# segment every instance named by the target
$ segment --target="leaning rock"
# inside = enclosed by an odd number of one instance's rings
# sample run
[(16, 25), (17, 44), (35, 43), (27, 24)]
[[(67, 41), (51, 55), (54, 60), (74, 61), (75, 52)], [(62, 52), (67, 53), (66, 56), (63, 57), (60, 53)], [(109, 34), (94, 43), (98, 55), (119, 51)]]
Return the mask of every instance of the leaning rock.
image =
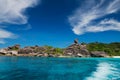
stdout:
[(79, 44), (78, 39), (75, 39), (74, 42), (75, 44)]

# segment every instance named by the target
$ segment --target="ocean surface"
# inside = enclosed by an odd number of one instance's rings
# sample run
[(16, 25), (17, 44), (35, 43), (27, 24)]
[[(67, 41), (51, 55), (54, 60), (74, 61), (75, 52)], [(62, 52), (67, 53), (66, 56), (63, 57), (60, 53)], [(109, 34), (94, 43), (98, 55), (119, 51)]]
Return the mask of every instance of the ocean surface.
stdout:
[(0, 56), (0, 80), (120, 80), (120, 59), (106, 58), (49, 58), (31, 57), (6, 57)]

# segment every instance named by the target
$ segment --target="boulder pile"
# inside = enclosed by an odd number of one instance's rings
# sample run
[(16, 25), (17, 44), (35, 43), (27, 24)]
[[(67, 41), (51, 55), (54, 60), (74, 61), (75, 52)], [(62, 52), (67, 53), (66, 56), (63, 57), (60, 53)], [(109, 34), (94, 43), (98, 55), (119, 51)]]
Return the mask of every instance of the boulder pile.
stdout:
[(108, 56), (107, 53), (106, 53), (103, 51), (88, 51), (87, 46), (86, 44), (79, 44), (78, 40), (76, 40), (78, 39), (74, 40), (74, 43), (66, 48), (62, 49), (58, 48), (54, 48), (50, 46), (45, 46), (41, 47), (36, 45), (37, 46), (30, 46), (22, 48), (21, 49), (19, 44), (17, 44), (15, 45), (7, 48), (1, 49), (0, 50), (0, 55), (13, 56), (31, 56), (46, 57), (58, 57), (62, 56), (69, 57), (106, 57)]

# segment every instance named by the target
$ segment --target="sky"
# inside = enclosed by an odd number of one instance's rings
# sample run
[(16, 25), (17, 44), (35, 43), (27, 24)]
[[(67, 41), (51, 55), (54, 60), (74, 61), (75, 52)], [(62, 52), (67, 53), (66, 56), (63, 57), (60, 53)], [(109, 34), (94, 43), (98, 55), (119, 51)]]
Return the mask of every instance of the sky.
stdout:
[(48, 45), (56, 47), (66, 47), (73, 43), (73, 40), (77, 38), (81, 42), (89, 43), (92, 42), (101, 42), (105, 43), (116, 42), (120, 42), (120, 0), (0, 0), (0, 48), (1, 48), (9, 46), (16, 44), (20, 44), (23, 48), (23, 46), (32, 46), (37, 45), (41, 46)]

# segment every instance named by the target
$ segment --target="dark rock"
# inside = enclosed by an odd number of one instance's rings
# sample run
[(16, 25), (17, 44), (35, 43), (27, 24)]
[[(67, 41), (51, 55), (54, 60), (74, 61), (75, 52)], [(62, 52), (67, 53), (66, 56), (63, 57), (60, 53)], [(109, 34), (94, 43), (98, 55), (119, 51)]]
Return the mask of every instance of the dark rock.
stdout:
[(78, 39), (75, 39), (74, 42), (75, 44), (79, 44)]
[(91, 57), (107, 57), (108, 56), (106, 52), (102, 51), (92, 51), (91, 53)]
[(0, 52), (0, 55), (6, 55), (6, 53)]

